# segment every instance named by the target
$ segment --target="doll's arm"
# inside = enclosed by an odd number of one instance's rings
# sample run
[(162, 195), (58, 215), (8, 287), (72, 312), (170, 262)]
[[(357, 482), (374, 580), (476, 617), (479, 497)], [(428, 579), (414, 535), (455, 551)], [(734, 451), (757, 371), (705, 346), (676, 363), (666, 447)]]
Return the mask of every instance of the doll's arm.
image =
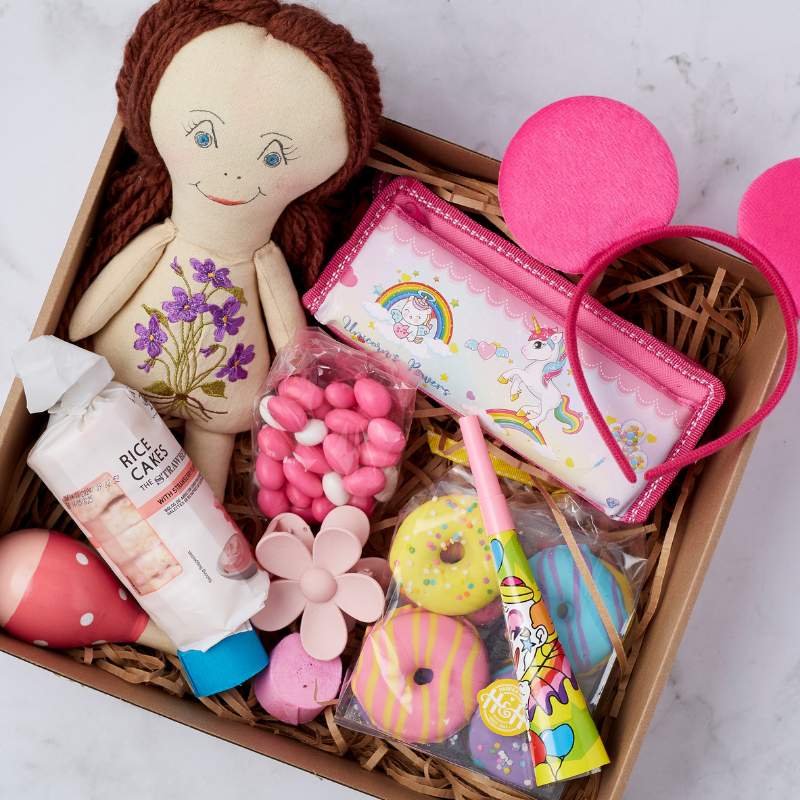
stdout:
[(69, 329), (69, 338), (74, 341), (90, 336), (100, 330), (126, 303), (154, 268), (167, 246), (176, 237), (176, 230), (170, 219), (160, 224), (149, 227), (131, 241), (109, 261), (81, 298), (71, 318)]
[(259, 294), (271, 341), (276, 350), (280, 349), (292, 338), (296, 331), (306, 325), (305, 315), (287, 263), (279, 247), (270, 242), (255, 253), (255, 262)]

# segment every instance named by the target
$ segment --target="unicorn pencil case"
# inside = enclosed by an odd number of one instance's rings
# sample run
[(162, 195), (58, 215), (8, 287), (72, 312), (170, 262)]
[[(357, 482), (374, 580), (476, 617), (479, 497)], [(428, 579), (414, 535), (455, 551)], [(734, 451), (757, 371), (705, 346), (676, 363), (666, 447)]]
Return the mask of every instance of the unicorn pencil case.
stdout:
[(617, 520), (631, 522), (644, 521), (675, 473), (647, 481), (646, 468), (691, 450), (724, 400), (722, 383), (697, 364), (589, 298), (584, 299), (577, 340), (580, 359), (588, 385), (604, 419), (635, 473), (635, 483), (622, 473), (581, 400), (566, 353), (564, 327), (573, 284), (498, 235), (492, 233), (412, 179), (402, 178), (390, 182), (378, 195), (349, 241), (340, 249), (303, 301), (318, 321), (357, 346), (382, 353), (410, 368), (418, 377), (421, 390), (458, 414), (478, 414), (485, 431)]

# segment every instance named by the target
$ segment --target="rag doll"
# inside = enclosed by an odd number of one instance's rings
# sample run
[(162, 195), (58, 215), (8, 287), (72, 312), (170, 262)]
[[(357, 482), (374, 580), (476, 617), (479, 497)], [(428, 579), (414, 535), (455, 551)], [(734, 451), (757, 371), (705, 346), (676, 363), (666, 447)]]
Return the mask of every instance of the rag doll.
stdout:
[(162, 0), (145, 12), (127, 46), (117, 85), (120, 115), (137, 160), (113, 179), (93, 255), (80, 278), (84, 292), (72, 316), (68, 333), (73, 341), (92, 336), (94, 349), (108, 359), (118, 380), (139, 390), (161, 414), (185, 419), (185, 448), (219, 498), (223, 498), (235, 434), (249, 428), (254, 396), (269, 368), (269, 345), (278, 350), (305, 321), (295, 284), (312, 282), (321, 263), (327, 225), (320, 202), (339, 190), (362, 167), (378, 134), (381, 109), (378, 78), (368, 48), (354, 41), (349, 32), (311, 9), (270, 0)]

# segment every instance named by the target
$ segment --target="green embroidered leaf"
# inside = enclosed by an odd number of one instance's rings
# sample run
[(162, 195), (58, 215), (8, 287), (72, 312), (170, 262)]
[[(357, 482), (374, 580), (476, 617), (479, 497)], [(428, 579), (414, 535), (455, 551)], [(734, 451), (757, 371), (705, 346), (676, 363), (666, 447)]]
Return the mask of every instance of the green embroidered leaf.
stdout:
[(207, 396), (225, 398), (225, 383), (221, 380), (215, 380), (201, 385), (200, 388)]
[(141, 304), (146, 313), (150, 316), (155, 316), (161, 324), (165, 325), (169, 325), (166, 315), (163, 314), (163, 312), (146, 304)]
[(244, 291), (241, 287), (233, 286), (227, 288), (227, 291), (237, 300), (243, 305), (247, 305), (247, 301), (245, 297)]
[(170, 397), (175, 394), (174, 390), (163, 380), (159, 380), (147, 386), (143, 387), (142, 391), (148, 393), (164, 397)]

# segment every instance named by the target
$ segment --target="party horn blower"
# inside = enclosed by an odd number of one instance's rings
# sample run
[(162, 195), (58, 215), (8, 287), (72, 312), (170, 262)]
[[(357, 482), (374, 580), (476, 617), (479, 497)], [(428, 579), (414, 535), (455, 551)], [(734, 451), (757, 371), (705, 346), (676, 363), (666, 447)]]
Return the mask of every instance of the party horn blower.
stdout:
[(0, 626), (14, 637), (43, 647), (70, 648), (107, 642), (136, 643), (174, 654), (175, 646), (130, 596), (103, 562), (88, 546), (61, 533), (40, 529), (26, 529), (0, 537)]
[(478, 418), (466, 415), (459, 420), (478, 495), (478, 500), (487, 533), (491, 538), (491, 546), (500, 584), (500, 593), (522, 701), (527, 708), (528, 731), (536, 783), (541, 786), (587, 773), (609, 763), (609, 758), (565, 654), (519, 541), (508, 506), (493, 468)]

